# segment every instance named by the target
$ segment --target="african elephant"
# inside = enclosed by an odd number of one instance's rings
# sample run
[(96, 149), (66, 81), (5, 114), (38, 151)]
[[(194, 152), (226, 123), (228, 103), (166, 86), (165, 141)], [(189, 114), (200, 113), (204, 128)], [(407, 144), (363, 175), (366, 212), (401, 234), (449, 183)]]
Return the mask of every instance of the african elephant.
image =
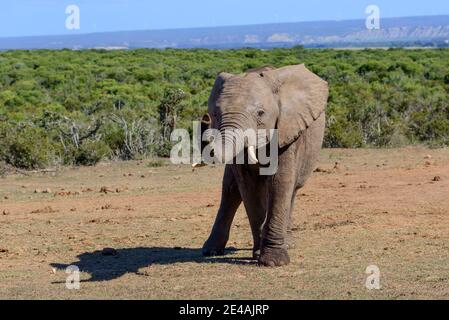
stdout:
[[(257, 159), (258, 150), (245, 142), (236, 153), (243, 152), (247, 158), (255, 160), (251, 164), (226, 164), (222, 185), (221, 203), (210, 236), (203, 246), (202, 253), (206, 256), (222, 255), (228, 240), (232, 222), (237, 209), (243, 200), (249, 220), (254, 241), (253, 256), (261, 265), (273, 267), (287, 265), (290, 261), (287, 250), (291, 245), (291, 214), (297, 190), (303, 187), (313, 170), (322, 145), (325, 125), (325, 109), (328, 97), (328, 84), (310, 71), (303, 65), (295, 65), (276, 69), (269, 67), (248, 71), (240, 76), (221, 72), (217, 77), (208, 102), (208, 114), (203, 119), (201, 129), (211, 128), (218, 130), (225, 136), (224, 141), (230, 140), (226, 138), (226, 129), (278, 129), (278, 169), (273, 175), (260, 175)], [(223, 158), (223, 162), (230, 162), (221, 153), (214, 157)]]

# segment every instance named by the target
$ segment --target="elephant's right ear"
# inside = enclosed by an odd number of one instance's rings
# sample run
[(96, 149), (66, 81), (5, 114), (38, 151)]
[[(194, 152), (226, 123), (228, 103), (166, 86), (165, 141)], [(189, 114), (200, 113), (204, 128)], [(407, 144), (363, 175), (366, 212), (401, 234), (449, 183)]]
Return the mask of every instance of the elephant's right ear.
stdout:
[[(205, 148), (209, 143), (208, 141), (204, 141), (204, 135), (207, 130), (210, 129), (211, 125), (211, 117), (206, 113), (202, 118), (200, 123), (199, 126), (199, 132), (200, 134), (198, 142), (197, 140), (198, 145), (197, 146), (198, 150), (202, 153)], [(207, 164), (203, 162), (203, 160), (200, 161), (196, 162), (195, 161), (192, 165), (193, 168), (198, 168), (206, 166)]]
[(302, 64), (301, 65), (289, 66), (274, 70), (268, 71), (263, 73), (270, 81), (273, 87), (273, 91), (278, 98), (279, 106), (278, 130), (279, 136), (279, 146), (283, 147), (292, 143), (300, 136), (302, 132), (310, 126), (314, 121), (318, 119), (325, 109), (328, 97), (328, 83), (310, 71)]
[(201, 137), (203, 137), (204, 132), (209, 129), (211, 128), (211, 122), (212, 124), (211, 117), (208, 115), (210, 114), (205, 114), (202, 118), (200, 126)]

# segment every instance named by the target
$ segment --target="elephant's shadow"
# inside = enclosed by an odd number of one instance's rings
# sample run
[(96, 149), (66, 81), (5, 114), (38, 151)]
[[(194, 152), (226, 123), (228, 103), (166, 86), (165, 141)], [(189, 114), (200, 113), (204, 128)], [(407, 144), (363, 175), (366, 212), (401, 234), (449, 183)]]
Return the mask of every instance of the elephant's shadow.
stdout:
[(139, 269), (154, 265), (165, 265), (190, 262), (201, 263), (222, 263), (251, 265), (257, 263), (250, 258), (232, 257), (225, 256), (240, 250), (233, 248), (226, 249), (224, 256), (218, 257), (202, 257), (201, 253), (201, 249), (191, 248), (176, 248), (154, 247), (138, 247), (136, 248), (130, 248), (118, 249), (111, 255), (105, 255), (103, 250), (88, 252), (83, 253), (77, 256), (78, 261), (69, 264), (53, 263), (49, 264), (54, 268), (64, 270), (71, 265), (77, 266), (81, 272), (90, 273), (90, 278), (86, 280), (82, 280), (82, 282), (91, 282), (112, 280), (120, 277), (128, 273), (140, 274)]

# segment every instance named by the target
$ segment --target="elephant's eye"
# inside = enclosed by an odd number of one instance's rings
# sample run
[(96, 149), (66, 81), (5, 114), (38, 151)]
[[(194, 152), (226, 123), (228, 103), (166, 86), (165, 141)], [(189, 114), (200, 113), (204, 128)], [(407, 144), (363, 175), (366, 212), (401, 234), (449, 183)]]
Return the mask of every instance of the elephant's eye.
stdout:
[(258, 117), (262, 117), (265, 113), (265, 111), (263, 110), (258, 110), (257, 113)]

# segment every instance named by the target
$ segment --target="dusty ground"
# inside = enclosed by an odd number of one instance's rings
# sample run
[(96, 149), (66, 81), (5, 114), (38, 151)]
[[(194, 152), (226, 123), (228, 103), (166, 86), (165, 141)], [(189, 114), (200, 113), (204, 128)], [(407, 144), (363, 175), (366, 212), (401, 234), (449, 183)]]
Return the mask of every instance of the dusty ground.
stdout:
[[(299, 194), (295, 212), (295, 235), (297, 248), (290, 251), (292, 263), (287, 268), (271, 269), (258, 267), (250, 260), (251, 236), (244, 210), (240, 209), (234, 224), (229, 245), (238, 249), (221, 258), (201, 258), (200, 249), (210, 230), (219, 202), (222, 167), (211, 167), (193, 171), (187, 166), (149, 167), (149, 161), (102, 164), (92, 168), (67, 168), (55, 173), (9, 176), (0, 180), (0, 298), (64, 299), (95, 298), (139, 298), (162, 299), (168, 298), (285, 299), (380, 299), (449, 298), (449, 150), (431, 150), (420, 147), (391, 150), (323, 150), (318, 170)], [(75, 264), (82, 270), (80, 290), (68, 290), (65, 286), (65, 266)], [(368, 265), (377, 265), (381, 272), (381, 289), (369, 291), (364, 287)], [(110, 247), (116, 249), (116, 255), (104, 255), (101, 250)]]

